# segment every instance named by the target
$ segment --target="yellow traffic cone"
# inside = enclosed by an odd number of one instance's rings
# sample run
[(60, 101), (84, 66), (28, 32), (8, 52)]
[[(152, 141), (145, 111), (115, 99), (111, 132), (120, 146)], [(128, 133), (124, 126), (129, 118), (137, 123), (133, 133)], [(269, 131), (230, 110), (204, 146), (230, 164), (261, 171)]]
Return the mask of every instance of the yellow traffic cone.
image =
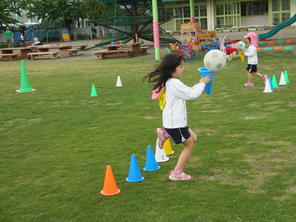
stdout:
[(164, 144), (164, 150), (166, 155), (170, 155), (174, 154), (174, 150), (173, 152), (171, 144), (170, 139), (167, 139)]

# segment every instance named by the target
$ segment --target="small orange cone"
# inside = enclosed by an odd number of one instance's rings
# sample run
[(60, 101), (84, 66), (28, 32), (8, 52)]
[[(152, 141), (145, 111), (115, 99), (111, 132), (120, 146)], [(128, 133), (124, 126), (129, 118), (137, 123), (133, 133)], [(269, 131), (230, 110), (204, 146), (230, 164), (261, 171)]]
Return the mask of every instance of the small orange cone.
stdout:
[(114, 176), (112, 171), (112, 167), (109, 165), (106, 166), (106, 167), (104, 183), (104, 186), (100, 193), (103, 195), (108, 195), (108, 196), (112, 195), (116, 195), (116, 194), (120, 193), (120, 189), (118, 189)]

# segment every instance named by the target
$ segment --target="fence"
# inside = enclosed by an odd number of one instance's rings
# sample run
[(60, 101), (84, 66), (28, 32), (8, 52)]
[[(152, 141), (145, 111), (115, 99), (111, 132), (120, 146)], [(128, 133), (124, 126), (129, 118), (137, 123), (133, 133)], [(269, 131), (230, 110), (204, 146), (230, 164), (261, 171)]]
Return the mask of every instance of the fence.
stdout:
[(93, 27), (86, 27), (82, 28), (78, 27), (73, 28), (71, 34), (74, 40), (87, 39), (101, 38), (109, 34), (109, 30), (103, 27), (97, 26)]
[[(44, 43), (57, 42), (61, 42), (63, 41), (62, 36), (62, 30), (38, 30), (26, 29), (24, 35), (25, 41), (33, 41), (34, 38), (37, 37), (39, 41), (43, 42)], [(75, 27), (70, 34), (72, 40), (79, 40), (84, 39), (82, 40), (88, 39), (101, 38), (103, 37), (111, 34), (110, 30), (106, 28), (98, 26), (94, 26), (96, 27), (91, 27), (79, 28)], [(13, 43), (17, 45), (20, 44), (20, 32), (13, 32), (13, 40), (12, 38)], [(4, 32), (3, 32), (1, 33), (0, 34), (0, 43), (6, 43)]]

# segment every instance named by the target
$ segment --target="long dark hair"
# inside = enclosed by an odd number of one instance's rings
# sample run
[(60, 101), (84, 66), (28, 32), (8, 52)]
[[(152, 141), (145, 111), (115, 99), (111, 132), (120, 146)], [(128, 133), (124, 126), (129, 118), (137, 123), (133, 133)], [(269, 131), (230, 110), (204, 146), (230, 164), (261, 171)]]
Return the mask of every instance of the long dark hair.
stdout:
[(250, 44), (252, 45), (252, 42), (250, 37), (247, 37), (247, 39), (248, 39)]
[(162, 61), (156, 68), (155, 70), (145, 76), (144, 79), (148, 78), (148, 82), (153, 83), (155, 83), (153, 87), (153, 89), (161, 88), (166, 85), (165, 84), (168, 79), (172, 77), (171, 75), (175, 72), (177, 67), (181, 64), (182, 60), (182, 57), (179, 55), (172, 53), (170, 53), (165, 56)]

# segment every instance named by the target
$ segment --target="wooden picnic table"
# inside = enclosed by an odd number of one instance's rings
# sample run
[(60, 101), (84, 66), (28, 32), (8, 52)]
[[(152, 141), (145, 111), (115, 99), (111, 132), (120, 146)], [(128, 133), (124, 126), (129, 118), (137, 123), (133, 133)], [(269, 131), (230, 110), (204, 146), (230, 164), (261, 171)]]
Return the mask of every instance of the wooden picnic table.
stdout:
[(57, 49), (58, 51), (57, 57), (67, 57), (71, 55), (69, 54), (71, 54), (69, 50), (73, 48), (72, 47), (71, 45), (37, 45), (35, 46), (31, 46), (33, 47), (35, 51), (40, 52), (50, 52), (50, 50), (52, 50)]
[[(30, 47), (16, 47), (12, 48), (1, 48), (0, 50), (0, 54), (9, 54), (13, 55), (14, 58), (16, 57), (14, 55), (17, 55), (16, 59), (18, 57), (22, 58), (20, 59), (25, 59), (27, 58), (27, 54), (33, 51), (32, 50)], [(19, 51), (19, 53), (17, 53), (14, 51)]]
[(69, 57), (70, 55), (70, 51), (68, 50), (72, 49), (72, 46), (70, 45), (61, 45), (63, 46), (58, 46), (57, 49), (59, 50), (58, 55), (58, 57)]
[(72, 48), (78, 48), (82, 51), (85, 50), (88, 45), (86, 44), (80, 44), (76, 45), (72, 45)]
[(125, 44), (111, 45), (107, 45), (104, 47), (108, 49), (102, 51), (98, 51), (93, 54), (99, 59), (109, 58), (118, 57), (130, 57), (139, 55), (143, 55), (147, 53), (147, 47), (142, 48), (140, 43), (134, 43), (130, 44)]
[(123, 48), (125, 49), (128, 48), (133, 48), (131, 49), (136, 50), (140, 49), (140, 43), (134, 43), (130, 44), (123, 44), (111, 45), (107, 45), (103, 47), (106, 48), (109, 50), (115, 50)]
[(108, 49), (106, 50), (117, 50), (119, 48), (123, 47), (123, 45), (118, 45), (120, 44), (116, 45), (107, 45), (103, 47)]

